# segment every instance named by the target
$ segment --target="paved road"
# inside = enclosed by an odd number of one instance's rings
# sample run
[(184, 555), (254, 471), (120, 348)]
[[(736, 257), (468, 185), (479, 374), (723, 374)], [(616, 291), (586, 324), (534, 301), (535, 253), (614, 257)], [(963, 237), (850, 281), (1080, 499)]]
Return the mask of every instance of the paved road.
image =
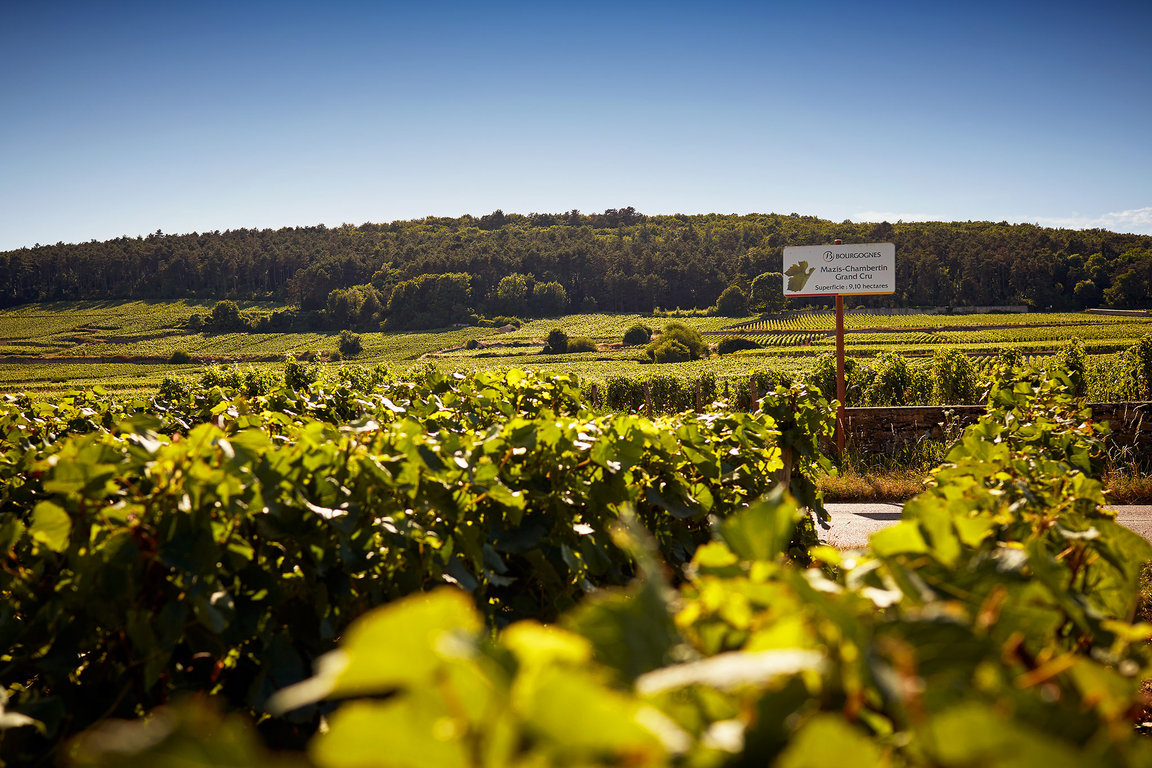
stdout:
[[(859, 504), (831, 503), (826, 505), (832, 517), (831, 530), (821, 532), (821, 538), (824, 542), (841, 549), (866, 548), (870, 534), (893, 524), (900, 519), (902, 505), (889, 503), (873, 503)], [(1152, 505), (1113, 505), (1117, 513), (1117, 521), (1152, 541)]]

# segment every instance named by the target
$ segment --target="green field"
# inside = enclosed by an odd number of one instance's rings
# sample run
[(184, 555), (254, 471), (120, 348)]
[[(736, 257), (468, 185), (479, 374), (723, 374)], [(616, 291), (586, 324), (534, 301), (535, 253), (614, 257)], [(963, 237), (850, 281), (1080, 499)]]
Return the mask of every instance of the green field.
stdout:
[[(576, 373), (588, 379), (665, 374), (695, 376), (705, 372), (727, 379), (761, 367), (793, 372), (809, 368), (817, 355), (835, 348), (835, 318), (832, 312), (806, 312), (769, 318), (657, 317), (629, 314), (590, 314), (531, 320), (514, 330), (460, 327), (421, 332), (361, 333), (364, 349), (355, 361), (404, 369), (429, 362), (442, 369), (472, 370), (508, 366)], [(326, 357), (338, 348), (337, 333), (193, 333), (184, 325), (191, 313), (209, 314), (213, 301), (34, 303), (0, 311), (0, 391), (48, 391), (98, 384), (121, 391), (153, 389), (169, 372), (190, 373), (211, 364), (278, 365), (286, 355)], [(924, 358), (941, 349), (956, 349), (977, 357), (992, 356), (1009, 347), (1028, 355), (1047, 355), (1071, 338), (1083, 339), (1087, 353), (1098, 357), (1123, 350), (1152, 330), (1152, 319), (1069, 313), (916, 315), (884, 315), (854, 310), (845, 313), (847, 354), (865, 359), (886, 351)], [(729, 335), (746, 336), (763, 348), (687, 363), (649, 365), (641, 347), (624, 347), (619, 343), (626, 329), (639, 322), (657, 330), (672, 321), (698, 329), (712, 345)], [(595, 352), (565, 355), (541, 355), (545, 336), (555, 327), (574, 337), (590, 337), (600, 348)], [(284, 305), (249, 302), (241, 304), (243, 311), (272, 313)], [(175, 366), (167, 361), (178, 350), (191, 355), (192, 364)], [(479, 346), (467, 350), (464, 345), (474, 338)]]

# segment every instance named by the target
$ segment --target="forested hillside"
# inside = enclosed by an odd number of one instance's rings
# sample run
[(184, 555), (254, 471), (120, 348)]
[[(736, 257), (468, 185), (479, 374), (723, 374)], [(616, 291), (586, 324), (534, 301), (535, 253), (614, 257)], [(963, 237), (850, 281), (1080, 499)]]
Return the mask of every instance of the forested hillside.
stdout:
[(597, 214), (494, 214), (372, 224), (197, 233), (32, 247), (0, 254), (0, 306), (43, 300), (150, 298), (274, 299), (290, 301), (305, 310), (331, 307), (333, 290), (365, 286), (347, 311), (379, 303), (379, 316), (421, 313), (420, 325), (455, 320), (470, 311), (541, 316), (566, 311), (650, 311), (655, 308), (701, 308), (713, 305), (727, 285), (738, 284), (757, 305), (753, 282), (760, 275), (779, 271), (784, 246), (826, 243), (837, 237), (849, 242), (892, 241), (897, 246), (898, 294), (856, 299), (857, 303), (894, 306), (1027, 304), (1034, 307), (1068, 309), (1105, 304), (1118, 307), (1138, 306), (1152, 296), (1152, 237), (985, 222), (869, 224), (838, 223), (794, 214), (646, 216), (629, 207)]

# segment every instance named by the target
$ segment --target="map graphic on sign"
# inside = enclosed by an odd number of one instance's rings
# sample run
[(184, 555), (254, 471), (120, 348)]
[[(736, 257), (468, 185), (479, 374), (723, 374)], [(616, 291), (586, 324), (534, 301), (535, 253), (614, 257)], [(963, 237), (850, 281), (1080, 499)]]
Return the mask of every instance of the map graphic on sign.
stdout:
[(810, 297), (818, 296), (891, 294), (895, 292), (895, 246), (891, 243), (873, 243), (812, 246), (793, 246), (784, 248), (783, 257), (784, 295)]

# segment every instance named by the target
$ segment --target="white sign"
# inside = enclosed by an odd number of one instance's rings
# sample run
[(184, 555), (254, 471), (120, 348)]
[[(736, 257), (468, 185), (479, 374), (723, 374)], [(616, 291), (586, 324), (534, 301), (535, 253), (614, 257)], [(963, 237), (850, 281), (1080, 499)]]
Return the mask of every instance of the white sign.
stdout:
[(891, 294), (895, 292), (895, 247), (893, 243), (787, 246), (783, 252), (783, 292), (785, 296), (811, 297), (815, 296)]

